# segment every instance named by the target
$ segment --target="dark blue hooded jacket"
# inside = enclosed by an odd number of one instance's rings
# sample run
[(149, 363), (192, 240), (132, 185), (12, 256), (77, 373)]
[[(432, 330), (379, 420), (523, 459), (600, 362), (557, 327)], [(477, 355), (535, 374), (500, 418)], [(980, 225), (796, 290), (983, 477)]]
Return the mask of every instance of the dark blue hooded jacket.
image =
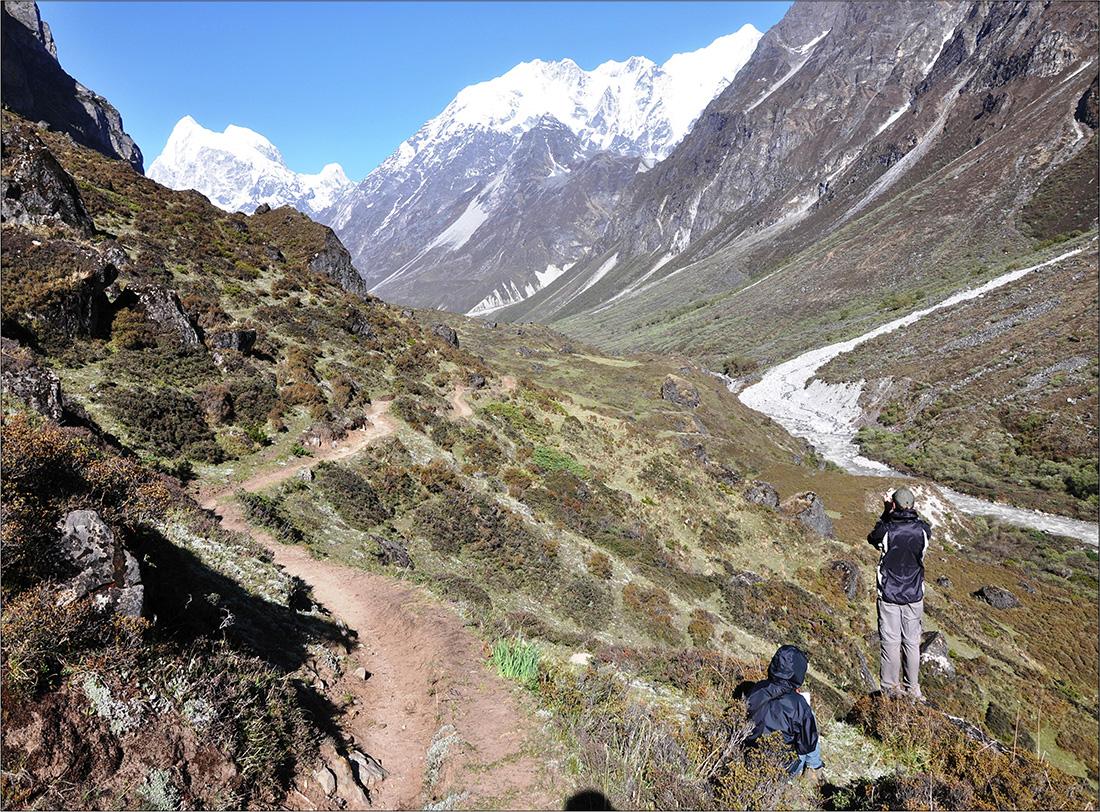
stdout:
[(895, 604), (912, 604), (924, 599), (924, 554), (932, 535), (931, 526), (912, 509), (895, 508), (884, 511), (868, 538), (868, 542), (879, 548), (881, 554), (877, 572), (878, 595), (885, 602)]
[(747, 699), (749, 718), (755, 724), (749, 739), (749, 743), (776, 731), (782, 734), (784, 741), (800, 755), (810, 754), (818, 745), (818, 734), (815, 717), (806, 699), (795, 691), (803, 684), (809, 663), (806, 655), (795, 646), (783, 645), (774, 655), (768, 668), (768, 679), (757, 684), (749, 693)]

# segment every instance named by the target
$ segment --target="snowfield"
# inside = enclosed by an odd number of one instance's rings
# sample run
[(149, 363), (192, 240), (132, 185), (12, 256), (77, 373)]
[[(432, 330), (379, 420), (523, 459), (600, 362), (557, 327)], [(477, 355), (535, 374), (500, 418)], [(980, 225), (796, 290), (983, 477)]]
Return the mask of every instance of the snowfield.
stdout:
[[(974, 298), (1014, 281), (1038, 269), (1060, 262), (1085, 250), (1079, 248), (1033, 266), (1008, 272), (978, 287), (957, 293), (937, 304), (884, 324), (856, 338), (812, 350), (769, 369), (759, 382), (740, 391), (739, 398), (744, 404), (772, 418), (793, 435), (806, 439), (829, 460), (852, 474), (889, 477), (906, 476), (884, 464), (861, 455), (854, 440), (862, 410), (859, 401), (864, 382), (829, 384), (814, 377), (819, 369), (833, 359), (876, 337), (909, 325), (934, 312)], [(1014, 524), (1073, 538), (1097, 546), (1100, 532), (1096, 524), (978, 499), (940, 486), (941, 490), (958, 511), (969, 514), (991, 516)]]

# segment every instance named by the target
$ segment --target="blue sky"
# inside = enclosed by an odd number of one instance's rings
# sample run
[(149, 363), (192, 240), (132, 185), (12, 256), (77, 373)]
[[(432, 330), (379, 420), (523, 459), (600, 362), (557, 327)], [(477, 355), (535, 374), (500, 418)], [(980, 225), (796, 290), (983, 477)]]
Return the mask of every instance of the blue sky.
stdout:
[(269, 137), (294, 171), (314, 172), (330, 161), (340, 162), (352, 179), (360, 179), (424, 122), (439, 112), (463, 86), (498, 76), (520, 61), (570, 57), (587, 70), (606, 60), (644, 55), (659, 63), (678, 52), (697, 49), (749, 22), (764, 32), (782, 17), (789, 2), (151, 2), (41, 2), (40, 13), (53, 30), (62, 66), (78, 80), (110, 100), (122, 113), (125, 126), (145, 153), (147, 166), (158, 154), (176, 121), (188, 113), (209, 129), (223, 130), (228, 123), (249, 127)]

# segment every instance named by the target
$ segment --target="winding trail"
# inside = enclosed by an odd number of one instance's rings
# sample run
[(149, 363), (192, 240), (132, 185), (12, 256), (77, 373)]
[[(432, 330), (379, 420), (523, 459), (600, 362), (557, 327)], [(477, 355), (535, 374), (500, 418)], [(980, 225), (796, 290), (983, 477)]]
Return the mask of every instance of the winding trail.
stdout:
[[(815, 377), (818, 370), (834, 358), (850, 351), (866, 341), (909, 325), (934, 312), (981, 296), (1041, 268), (1063, 261), (1090, 248), (1092, 243), (1041, 263), (1001, 275), (980, 286), (957, 293), (937, 304), (886, 323), (856, 338), (812, 350), (769, 369), (758, 382), (740, 391), (738, 396), (745, 405), (770, 417), (792, 434), (807, 440), (828, 459), (852, 474), (888, 477), (906, 477), (883, 463), (861, 455), (855, 441), (858, 422), (864, 413), (859, 401), (864, 381), (831, 385)], [(1010, 523), (1073, 538), (1094, 546), (1100, 541), (1100, 531), (1097, 524), (980, 499), (938, 486), (959, 511), (969, 514), (993, 516)]]
[[(238, 488), (251, 492), (272, 487), (321, 462), (347, 458), (394, 432), (396, 425), (386, 413), (390, 403), (383, 401), (371, 406), (369, 427), (350, 433), (343, 441), (316, 451), (313, 456), (259, 472), (237, 485), (204, 491), (198, 496), (201, 505), (217, 514), (223, 528), (251, 536), (272, 552), (278, 566), (307, 583), (315, 600), (357, 634), (359, 645), (350, 652), (343, 676), (323, 689), (335, 705), (353, 699), (348, 712), (336, 719), (349, 742), (381, 763), (390, 774), (371, 791), (373, 808), (419, 809), (436, 799), (448, 798), (458, 807), (548, 808), (560, 805), (562, 796), (548, 765), (550, 758), (539, 753), (540, 737), (529, 709), (524, 708), (513, 687), (487, 669), (485, 644), (469, 632), (460, 617), (417, 586), (313, 556), (305, 547), (284, 544), (248, 523), (233, 493)], [(333, 806), (312, 778), (299, 776), (299, 786), (306, 790), (287, 801), (309, 809)], [(454, 733), (441, 758), (428, 758), (434, 744)], [(361, 805), (339, 785), (337, 793), (352, 809)], [(354, 675), (358, 668), (366, 669), (368, 680)]]

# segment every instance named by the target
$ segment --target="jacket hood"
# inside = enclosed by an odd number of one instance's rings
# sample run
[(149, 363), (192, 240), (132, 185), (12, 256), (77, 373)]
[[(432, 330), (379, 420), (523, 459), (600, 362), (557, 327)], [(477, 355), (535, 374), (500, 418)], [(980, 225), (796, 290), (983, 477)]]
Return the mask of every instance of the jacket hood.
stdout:
[(889, 513), (889, 518), (893, 520), (909, 521), (919, 519), (919, 516), (916, 510), (912, 508), (894, 508)]
[(773, 681), (786, 684), (794, 688), (801, 686), (804, 681), (808, 666), (808, 660), (805, 654), (798, 648), (792, 645), (784, 645), (777, 650), (769, 665), (768, 672), (769, 679)]

